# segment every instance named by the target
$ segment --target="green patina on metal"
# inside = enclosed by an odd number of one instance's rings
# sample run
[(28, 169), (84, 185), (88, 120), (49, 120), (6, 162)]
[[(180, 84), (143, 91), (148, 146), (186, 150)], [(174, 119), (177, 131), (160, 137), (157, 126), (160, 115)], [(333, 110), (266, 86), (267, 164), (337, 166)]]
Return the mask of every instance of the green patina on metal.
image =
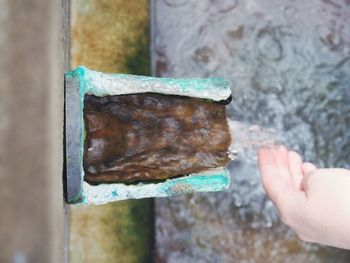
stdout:
[[(214, 191), (218, 191), (223, 190), (222, 187), (228, 185), (230, 181), (229, 174), (228, 170), (223, 169), (225, 170), (215, 171), (217, 172), (212, 172), (208, 175), (202, 174), (199, 173), (194, 176), (190, 177), (182, 177), (171, 180), (168, 180), (165, 184), (165, 188), (172, 188), (177, 185), (179, 184), (188, 185), (188, 187), (191, 187), (198, 190), (202, 190), (205, 191), (210, 188)], [(214, 186), (215, 187), (209, 186), (208, 186), (207, 182), (210, 181)]]
[(81, 66), (72, 71), (67, 72), (66, 76), (79, 79), (81, 91), (81, 94), (93, 94), (97, 96), (116, 95), (147, 92), (152, 92), (173, 95), (178, 95), (210, 99), (216, 101), (225, 100), (230, 96), (231, 92), (230, 86), (228, 80), (223, 78), (160, 78), (127, 74), (107, 74), (90, 70), (83, 66)]
[[(167, 180), (164, 185), (163, 189), (166, 194), (170, 196), (175, 195), (186, 193), (190, 193), (195, 191), (199, 192), (214, 191), (221, 191), (226, 190), (230, 182), (230, 178), (229, 173), (226, 169), (215, 172), (217, 173), (213, 172), (209, 175), (205, 175), (197, 174), (194, 176), (184, 177), (178, 178), (171, 180)], [(210, 185), (207, 183), (210, 182)]]
[(205, 172), (183, 176), (178, 178), (168, 179), (166, 181), (157, 183), (141, 183), (134, 185), (127, 185), (119, 183), (109, 184), (103, 184), (92, 186), (84, 182), (84, 194), (86, 198), (86, 204), (100, 204), (128, 199), (137, 199), (153, 197), (161, 197), (174, 196), (186, 193), (201, 192), (213, 192), (226, 190), (230, 183), (230, 175), (228, 170), (219, 168), (217, 169), (209, 170)]

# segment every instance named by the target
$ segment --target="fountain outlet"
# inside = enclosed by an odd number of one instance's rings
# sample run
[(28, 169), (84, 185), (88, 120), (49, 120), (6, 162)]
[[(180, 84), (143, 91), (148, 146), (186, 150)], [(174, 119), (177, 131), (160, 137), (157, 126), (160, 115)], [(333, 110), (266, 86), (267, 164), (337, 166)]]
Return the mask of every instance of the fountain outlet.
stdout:
[(228, 81), (222, 78), (190, 79), (159, 78), (121, 74), (106, 74), (90, 70), (84, 67), (79, 67), (74, 70), (67, 72), (65, 76), (66, 103), (65, 108), (65, 197), (68, 204), (101, 204), (118, 200), (173, 196), (184, 193), (222, 191), (228, 188), (231, 176), (225, 167), (230, 158), (229, 149), (231, 138), (226, 118), (224, 105), (230, 102), (231, 92)]

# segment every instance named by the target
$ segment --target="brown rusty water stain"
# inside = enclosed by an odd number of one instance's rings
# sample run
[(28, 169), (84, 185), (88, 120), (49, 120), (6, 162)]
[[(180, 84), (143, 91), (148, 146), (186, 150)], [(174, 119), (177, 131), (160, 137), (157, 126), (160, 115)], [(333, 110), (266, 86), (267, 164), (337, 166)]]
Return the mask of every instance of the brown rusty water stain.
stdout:
[(212, 168), (226, 166), (229, 161), (228, 150), (231, 140), (225, 113), (225, 106), (216, 103), (193, 98), (144, 93), (144, 94), (97, 97), (92, 95), (85, 95), (84, 115), (86, 131), (84, 158), (85, 180), (91, 183), (120, 182), (131, 182), (155, 180), (160, 180), (203, 171)]

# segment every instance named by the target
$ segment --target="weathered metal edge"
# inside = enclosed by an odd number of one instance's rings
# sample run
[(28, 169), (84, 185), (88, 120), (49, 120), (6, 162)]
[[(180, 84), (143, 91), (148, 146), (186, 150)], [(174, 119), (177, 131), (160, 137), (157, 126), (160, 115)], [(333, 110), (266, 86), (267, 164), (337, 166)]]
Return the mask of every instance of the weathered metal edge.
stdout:
[(81, 160), (82, 160), (81, 142), (82, 132), (81, 121), (83, 117), (80, 102), (80, 92), (79, 79), (76, 78), (66, 73), (65, 78), (66, 99), (65, 104), (65, 135), (66, 153), (65, 158), (66, 168), (66, 202), (70, 204), (79, 203), (83, 201), (82, 190), (81, 177), (83, 173)]
[(163, 78), (126, 74), (108, 74), (91, 70), (83, 66), (79, 66), (74, 70), (66, 73), (80, 78), (83, 93), (92, 94), (96, 96), (131, 94), (151, 92), (169, 95), (175, 95), (206, 99), (212, 100), (217, 102), (227, 100), (231, 94), (230, 84), (228, 80), (220, 77), (210, 78)]
[(92, 204), (96, 205), (103, 204), (110, 202), (119, 201), (129, 199), (136, 199), (158, 197), (165, 197), (174, 196), (187, 193), (200, 192), (213, 192), (226, 190), (230, 184), (230, 174), (228, 170), (224, 168), (218, 168), (209, 170), (203, 172), (166, 180), (166, 181), (158, 183), (140, 183), (136, 185), (114, 184), (104, 184), (93, 186), (85, 182), (83, 184), (85, 198), (84, 199), (84, 204), (87, 205)]

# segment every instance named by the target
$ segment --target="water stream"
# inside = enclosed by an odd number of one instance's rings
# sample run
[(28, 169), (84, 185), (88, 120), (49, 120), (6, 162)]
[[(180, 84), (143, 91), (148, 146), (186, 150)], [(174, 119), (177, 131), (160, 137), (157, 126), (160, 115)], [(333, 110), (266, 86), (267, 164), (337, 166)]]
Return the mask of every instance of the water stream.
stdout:
[[(241, 146), (237, 143), (238, 157), (228, 165), (232, 176), (232, 184), (228, 192), (195, 194), (156, 200), (156, 242), (158, 262), (350, 262), (349, 252), (299, 242), (294, 233), (281, 223), (274, 207), (263, 191), (256, 166), (256, 147), (263, 142), (278, 140), (302, 154), (305, 160), (313, 162), (320, 167), (350, 167), (350, 0), (312, 0), (308, 1), (278, 0), (261, 1), (255, 0), (200, 0), (153, 0), (152, 5), (153, 11), (153, 62), (155, 74), (159, 76), (180, 77), (197, 77), (220, 76), (228, 78), (232, 86), (233, 101), (227, 108), (228, 116), (234, 123), (234, 130), (241, 128)], [(256, 141), (249, 147), (241, 147), (245, 143), (250, 143), (250, 138)], [(263, 127), (264, 136), (259, 137), (259, 127)]]

